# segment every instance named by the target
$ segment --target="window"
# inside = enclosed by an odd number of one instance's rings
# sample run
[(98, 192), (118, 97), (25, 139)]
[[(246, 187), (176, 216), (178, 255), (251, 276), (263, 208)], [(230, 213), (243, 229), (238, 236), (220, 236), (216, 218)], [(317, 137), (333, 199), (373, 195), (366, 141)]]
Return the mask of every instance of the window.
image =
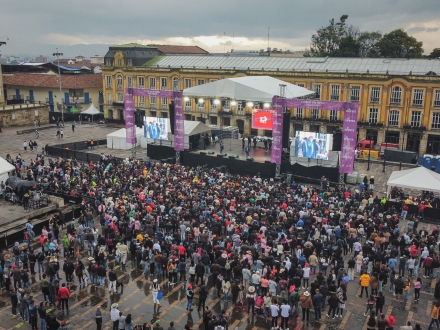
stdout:
[(139, 105), (140, 107), (144, 107), (145, 105), (145, 98), (144, 96), (140, 96), (139, 101)]
[(391, 94), (390, 104), (401, 104), (402, 93), (402, 89), (400, 87), (396, 86), (397, 87), (393, 87)]
[(353, 102), (359, 102), (360, 98), (360, 86), (352, 86), (350, 90), (350, 101)]
[(315, 95), (315, 99), (320, 99), (321, 97), (321, 85), (319, 84), (315, 84), (314, 89)]
[(82, 89), (69, 89), (69, 96), (73, 98), (84, 97), (84, 90)]
[(413, 99), (413, 105), (422, 105), (423, 101), (424, 90), (422, 89), (416, 89), (414, 90)]
[(186, 111), (190, 111), (191, 109), (191, 99), (189, 99), (189, 100), (185, 102), (185, 109)]
[(300, 87), (305, 87), (305, 85), (301, 83), (300, 83), (296, 85)]
[(311, 115), (312, 119), (314, 119), (315, 120), (319, 118), (319, 109), (311, 109)]
[(203, 79), (199, 79), (197, 83), (199, 85), (203, 85), (204, 84), (204, 80)]
[(106, 76), (106, 84), (107, 88), (110, 88), (111, 90), (112, 86), (112, 76)]
[(110, 93), (108, 94), (107, 95), (108, 104), (111, 105), (113, 104), (112, 98), (112, 94)]
[(436, 90), (435, 93), (434, 102), (434, 106), (436, 107), (440, 106), (440, 90)]
[(161, 90), (167, 90), (167, 78), (161, 78)]
[(400, 112), (397, 110), (391, 110), (389, 114), (388, 125), (391, 126), (398, 126), (399, 124), (399, 120)]
[(111, 60), (109, 59), (106, 60), (106, 65), (110, 66), (111, 64)]
[(339, 101), (340, 90), (340, 86), (338, 85), (331, 85), (331, 98), (329, 98), (333, 101)]
[(243, 103), (242, 101), (237, 101), (237, 114), (242, 115), (244, 114), (244, 110)]
[(117, 89), (122, 89), (122, 80), (123, 80), (121, 75), (118, 75), (117, 78)]
[(370, 108), (369, 111), (369, 123), (374, 124), (376, 124), (378, 121), (378, 109), (376, 108)]
[(167, 109), (168, 107), (168, 102), (167, 98), (161, 98), (161, 103), (162, 109)]
[(434, 129), (440, 129), (440, 112), (434, 112), (432, 116), (432, 121), (431, 128)]
[(216, 106), (215, 101), (216, 100), (212, 99), (210, 101), (211, 112), (217, 112), (217, 104)]
[(127, 62), (127, 66), (132, 66), (133, 64), (132, 63), (132, 59), (128, 59)]
[(200, 103), (199, 102), (197, 103), (198, 107), (198, 111), (200, 112), (204, 112), (204, 102)]
[(379, 103), (380, 97), (380, 87), (373, 87), (371, 88), (370, 99), (370, 103)]
[(156, 78), (154, 77), (150, 77), (149, 82), (149, 89), (154, 89), (152, 90), (156, 89)]
[(132, 88), (134, 87), (133, 82), (133, 77), (127, 77), (127, 82), (128, 88)]
[(144, 88), (144, 77), (138, 77), (138, 87), (140, 88)]
[(338, 120), (338, 111), (336, 110), (330, 110), (330, 121), (334, 121)]
[(412, 111), (411, 116), (411, 127), (420, 127), (421, 125), (421, 111)]
[(227, 100), (223, 100), (223, 110), (226, 111), (230, 111), (230, 101), (228, 98)]
[(179, 78), (175, 77), (173, 79), (173, 90), (177, 90), (181, 89), (179, 87)]
[(117, 61), (118, 66), (121, 66), (122, 64), (122, 62), (119, 58)]
[(117, 93), (117, 102), (119, 103), (123, 103), (123, 93)]
[(191, 79), (185, 79), (185, 88), (190, 88), (191, 86)]
[(302, 119), (303, 115), (303, 109), (301, 108), (297, 108), (296, 111), (296, 119)]
[(152, 108), (156, 108), (156, 98), (154, 97), (150, 97), (150, 107)]

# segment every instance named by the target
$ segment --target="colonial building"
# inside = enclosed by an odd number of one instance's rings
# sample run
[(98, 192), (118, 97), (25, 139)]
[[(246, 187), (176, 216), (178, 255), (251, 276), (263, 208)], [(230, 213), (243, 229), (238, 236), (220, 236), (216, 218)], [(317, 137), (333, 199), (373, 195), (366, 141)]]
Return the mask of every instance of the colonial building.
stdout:
[[(128, 62), (126, 56), (133, 55), (122, 51), (115, 51), (112, 58), (106, 58), (103, 73), (103, 86), (105, 106), (108, 116), (115, 119), (123, 117), (123, 92), (126, 87), (164, 89), (172, 89), (176, 85), (180, 90), (220, 79), (256, 75), (267, 75), (314, 90), (316, 99), (339, 101), (349, 101), (359, 103), (358, 139), (363, 139), (368, 137), (378, 143), (387, 142), (399, 143), (403, 149), (420, 152), (440, 154), (440, 60), (434, 59), (344, 58), (299, 58), (264, 56), (236, 55), (232, 53), (219, 55), (161, 55), (158, 51), (152, 50), (150, 56), (139, 57)], [(228, 126), (237, 126), (243, 134), (271, 136), (271, 131), (254, 130), (251, 126), (251, 109), (248, 105), (254, 100), (210, 100), (200, 103), (195, 99), (188, 99), (184, 105), (186, 120), (201, 120), (208, 124)], [(291, 135), (296, 130), (331, 132), (342, 126), (343, 114), (333, 109), (320, 110), (319, 109), (291, 109)], [(163, 99), (135, 97), (136, 109), (152, 116), (167, 117), (169, 99)], [(253, 107), (262, 106), (253, 101)], [(147, 50), (135, 50), (142, 52)]]

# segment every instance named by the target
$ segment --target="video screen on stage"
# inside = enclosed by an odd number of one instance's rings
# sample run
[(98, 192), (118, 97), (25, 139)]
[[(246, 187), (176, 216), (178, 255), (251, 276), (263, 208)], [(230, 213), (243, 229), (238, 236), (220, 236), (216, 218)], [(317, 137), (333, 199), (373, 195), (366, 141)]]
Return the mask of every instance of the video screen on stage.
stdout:
[(329, 152), (332, 150), (333, 136), (332, 134), (328, 134), (312, 132), (297, 131), (295, 134), (295, 138), (293, 142), (295, 146), (295, 156), (298, 157), (327, 160), (329, 159)]
[(148, 117), (144, 117), (144, 137), (151, 139), (165, 140), (169, 140), (168, 135), (168, 122), (167, 118)]
[(274, 112), (273, 110), (261, 109), (253, 109), (252, 112), (252, 128), (257, 129), (272, 130), (273, 128)]

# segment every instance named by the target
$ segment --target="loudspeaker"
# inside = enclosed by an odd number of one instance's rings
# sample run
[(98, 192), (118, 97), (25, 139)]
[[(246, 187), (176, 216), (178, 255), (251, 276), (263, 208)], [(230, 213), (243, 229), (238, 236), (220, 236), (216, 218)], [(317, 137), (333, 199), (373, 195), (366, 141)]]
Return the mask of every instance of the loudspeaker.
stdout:
[(267, 160), (263, 163), (271, 164), (272, 162), (268, 160)]
[(217, 157), (222, 158), (226, 155), (224, 154), (217, 154)]
[(285, 112), (284, 115), (283, 120), (283, 124), (282, 143), (282, 148), (288, 148), (289, 146), (289, 142), (290, 124), (290, 120), (291, 116), (290, 112)]
[(249, 155), (246, 159), (247, 161), (252, 162), (255, 160), (251, 157)]
[(170, 101), (172, 102), (169, 105), (169, 112), (170, 124), (171, 134), (174, 134), (174, 128), (175, 116), (174, 101)]
[(201, 151), (200, 154), (205, 155), (207, 154), (205, 151)]
[(333, 134), (333, 142), (332, 151), (341, 151), (342, 141), (342, 132), (337, 132)]
[(239, 156), (234, 154), (235, 155), (230, 155), (229, 158), (231, 159), (235, 159), (239, 158)]
[(210, 151), (208, 151), (208, 155), (214, 155), (215, 153), (216, 152)]

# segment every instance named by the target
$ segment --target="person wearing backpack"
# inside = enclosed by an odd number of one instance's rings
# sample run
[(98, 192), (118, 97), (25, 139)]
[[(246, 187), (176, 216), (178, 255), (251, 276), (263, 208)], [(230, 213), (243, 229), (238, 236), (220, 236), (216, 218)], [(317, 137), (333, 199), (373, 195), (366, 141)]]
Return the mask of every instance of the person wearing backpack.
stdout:
[(192, 307), (192, 303), (194, 295), (194, 291), (192, 290), (192, 286), (193, 285), (189, 284), (186, 291), (187, 299), (187, 303), (186, 310), (190, 311), (189, 312), (193, 311)]

